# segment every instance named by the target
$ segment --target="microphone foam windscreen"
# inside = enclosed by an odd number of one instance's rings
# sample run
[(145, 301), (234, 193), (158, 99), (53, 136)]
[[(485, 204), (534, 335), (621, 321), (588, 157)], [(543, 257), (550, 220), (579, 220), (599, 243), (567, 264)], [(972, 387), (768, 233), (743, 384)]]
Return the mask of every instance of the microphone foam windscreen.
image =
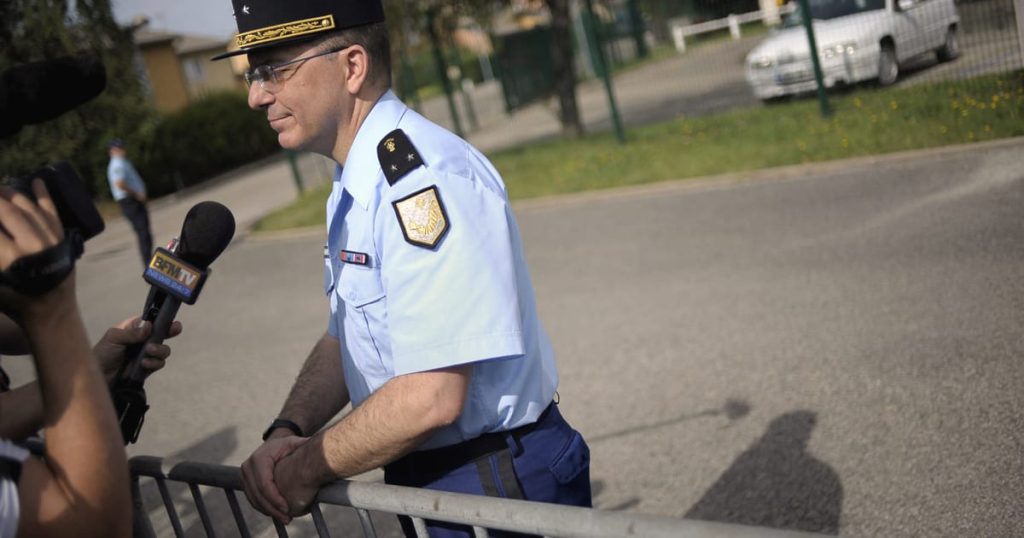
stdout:
[(106, 69), (98, 58), (86, 56), (74, 57), (65, 57), (28, 63), (10, 68), (4, 72), (0, 81), (7, 93), (4, 105), (5, 122), (16, 126), (38, 123), (52, 119), (89, 101), (101, 93), (106, 88)]
[(230, 210), (222, 204), (211, 201), (204, 201), (193, 206), (186, 215), (182, 228), (176, 253), (180, 258), (200, 268), (205, 269), (220, 255), (230, 242), (235, 230), (235, 220)]

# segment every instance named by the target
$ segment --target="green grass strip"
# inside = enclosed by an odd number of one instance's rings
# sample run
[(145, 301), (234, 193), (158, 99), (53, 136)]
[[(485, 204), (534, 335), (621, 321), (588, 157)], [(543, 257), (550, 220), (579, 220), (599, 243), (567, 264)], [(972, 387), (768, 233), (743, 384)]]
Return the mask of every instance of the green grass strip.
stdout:
[[(966, 81), (943, 82), (898, 89), (863, 89), (829, 97), (835, 113), (823, 119), (815, 99), (744, 109), (711, 116), (679, 119), (627, 130), (627, 144), (618, 144), (611, 133), (527, 145), (489, 155), (503, 176), (511, 198), (521, 199), (806, 163), (989, 140), (1024, 135), (1024, 70), (996, 75), (986, 75)], [(259, 231), (324, 224), (324, 204), (330, 185), (310, 192), (256, 224)]]

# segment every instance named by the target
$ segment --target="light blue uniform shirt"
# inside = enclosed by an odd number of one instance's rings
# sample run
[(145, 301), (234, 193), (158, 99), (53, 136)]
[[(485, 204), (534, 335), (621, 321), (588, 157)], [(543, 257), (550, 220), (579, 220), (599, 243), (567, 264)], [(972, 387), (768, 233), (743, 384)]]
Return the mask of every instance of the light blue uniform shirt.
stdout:
[(116, 181), (123, 180), (128, 188), (136, 192), (146, 193), (145, 186), (141, 178), (133, 166), (126, 158), (114, 156), (110, 160), (108, 166), (108, 180), (112, 195), (115, 202), (121, 200), (129, 196), (127, 192), (117, 187)]
[[(456, 423), (438, 432), (419, 449), (435, 448), (532, 423), (552, 401), (558, 379), (551, 345), (538, 319), (532, 285), (523, 254), (519, 233), (501, 178), (489, 161), (470, 144), (406, 107), (390, 90), (375, 104), (355, 138), (343, 169), (339, 168), (327, 206), (328, 241), (325, 252), (325, 289), (330, 301), (329, 333), (340, 340), (345, 381), (354, 407), (395, 376), (475, 363), (463, 413)], [(449, 230), (432, 250), (406, 242), (393, 202), (434, 185), (446, 212)], [(378, 143), (396, 127), (403, 130), (424, 162), (389, 186), (377, 156)], [(366, 255), (365, 265), (342, 261), (342, 251)]]

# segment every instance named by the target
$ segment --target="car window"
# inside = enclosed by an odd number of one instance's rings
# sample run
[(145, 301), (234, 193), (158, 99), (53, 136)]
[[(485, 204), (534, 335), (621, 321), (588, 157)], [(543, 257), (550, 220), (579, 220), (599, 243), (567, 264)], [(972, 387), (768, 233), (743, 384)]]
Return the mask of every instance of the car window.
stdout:
[[(816, 20), (827, 20), (868, 11), (885, 9), (885, 0), (808, 0), (812, 18)], [(789, 27), (802, 25), (800, 7), (798, 3), (795, 8), (784, 20), (784, 26)]]

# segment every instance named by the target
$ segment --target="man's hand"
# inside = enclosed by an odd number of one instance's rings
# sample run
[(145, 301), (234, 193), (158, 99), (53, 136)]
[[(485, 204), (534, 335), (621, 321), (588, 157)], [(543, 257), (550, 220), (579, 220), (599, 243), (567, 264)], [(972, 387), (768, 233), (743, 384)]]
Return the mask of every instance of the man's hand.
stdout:
[(269, 438), (241, 465), (241, 472), (245, 493), (251, 505), (261, 512), (285, 524), (291, 521), (289, 505), (281, 493), (275, 479), (275, 467), (280, 460), (290, 454), (297, 448), (307, 442), (309, 438), (293, 436)]
[[(145, 342), (152, 332), (152, 322), (143, 321), (137, 316), (125, 320), (111, 327), (95, 345), (93, 351), (98, 360), (102, 372), (108, 384), (112, 382), (115, 375), (125, 359), (125, 350), (128, 346)], [(147, 375), (160, 369), (165, 365), (165, 361), (171, 352), (170, 347), (164, 344), (148, 343), (145, 348), (145, 353), (141, 364)], [(173, 338), (182, 332), (181, 322), (173, 321), (168, 334), (168, 338)]]
[(290, 516), (298, 516), (307, 513), (320, 488), (319, 484), (313, 483), (306, 479), (306, 474), (298, 454), (293, 453), (280, 460), (274, 470), (274, 479), (280, 493), (287, 502), (287, 510)]

